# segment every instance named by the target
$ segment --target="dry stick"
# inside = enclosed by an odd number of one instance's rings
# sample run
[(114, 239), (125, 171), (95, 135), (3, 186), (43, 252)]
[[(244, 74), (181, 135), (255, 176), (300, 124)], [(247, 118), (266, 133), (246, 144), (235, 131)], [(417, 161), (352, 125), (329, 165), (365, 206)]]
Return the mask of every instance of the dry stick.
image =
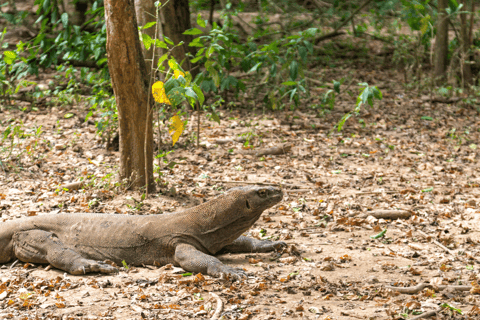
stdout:
[(443, 308), (439, 308), (437, 309), (432, 311), (426, 312), (422, 314), (410, 319), (411, 320), (415, 320), (427, 318), (434, 316), (438, 315), (436, 314), (443, 310)]
[(76, 190), (80, 189), (85, 186), (85, 181), (76, 181), (78, 182), (69, 183), (65, 184), (60, 187), (60, 189)]
[(364, 217), (371, 216), (372, 216), (378, 219), (393, 219), (391, 220), (398, 219), (406, 219), (410, 218), (412, 214), (411, 213), (410, 211), (402, 210), (375, 210), (377, 211), (367, 212), (363, 215), (361, 217), (366, 216)]
[(210, 294), (216, 299), (216, 302), (217, 304), (215, 312), (212, 317), (211, 320), (215, 320), (219, 319), (220, 316), (222, 311), (223, 311), (223, 302), (217, 294), (213, 293)]
[[(445, 251), (453, 256), (456, 256), (456, 253), (445, 246), (441, 244), (441, 243), (436, 240), (433, 240), (432, 236), (431, 238), (432, 238), (433, 241), (432, 242), (441, 248)], [(426, 238), (430, 237), (424, 232), (420, 230), (417, 230), (417, 232), (421, 234)]]

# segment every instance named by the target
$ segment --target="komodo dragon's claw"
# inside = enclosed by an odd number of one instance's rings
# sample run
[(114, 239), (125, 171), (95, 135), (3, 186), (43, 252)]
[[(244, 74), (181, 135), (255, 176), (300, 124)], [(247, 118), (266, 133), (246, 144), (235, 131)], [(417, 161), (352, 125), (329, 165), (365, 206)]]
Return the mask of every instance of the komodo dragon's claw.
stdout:
[(87, 259), (82, 259), (82, 261), (77, 261), (70, 272), (72, 274), (79, 275), (94, 272), (107, 273), (105, 274), (115, 273), (119, 273), (118, 269), (107, 263), (100, 261), (91, 260)]

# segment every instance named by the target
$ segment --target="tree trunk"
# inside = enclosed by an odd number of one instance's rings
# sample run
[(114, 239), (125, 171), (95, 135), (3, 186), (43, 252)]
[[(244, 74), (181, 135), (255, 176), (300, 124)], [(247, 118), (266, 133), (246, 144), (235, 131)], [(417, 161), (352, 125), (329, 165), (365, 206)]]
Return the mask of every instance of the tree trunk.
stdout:
[[(473, 82), (473, 78), (471, 69), (470, 58), (470, 47), (471, 43), (470, 40), (469, 27), (467, 26), (468, 14), (467, 12), (460, 14), (461, 26), (461, 52), (462, 74), (462, 86), (467, 85), (471, 85)], [(460, 2), (463, 3), (463, 10), (461, 11), (467, 10), (467, 2), (468, 1), (464, 0)]]
[(153, 191), (154, 187), (153, 180), (153, 142), (152, 121), (146, 116), (151, 108), (148, 104), (150, 92), (146, 75), (147, 71), (139, 39), (134, 4), (134, 0), (104, 0), (107, 37), (106, 47), (108, 59), (108, 63), (113, 89), (117, 104), (119, 122), (120, 144), (120, 180), (129, 179), (130, 188), (137, 189), (146, 185), (146, 176), (148, 181), (148, 189)]
[(448, 18), (446, 13), (447, 3), (448, 0), (438, 0), (438, 12), (437, 31), (435, 40), (434, 57), (434, 76), (437, 82), (438, 83), (444, 81), (446, 74), (447, 63), (448, 45)]
[(198, 73), (198, 69), (192, 70), (193, 66), (190, 62), (188, 58), (186, 58), (186, 53), (190, 53), (195, 57), (195, 48), (187, 46), (194, 38), (190, 35), (185, 35), (182, 33), (191, 28), (189, 4), (188, 0), (170, 0), (161, 8), (162, 25), (163, 35), (169, 38), (176, 44), (182, 41), (184, 42), (182, 46), (176, 48), (171, 52), (179, 64), (183, 61), (182, 68), (187, 71), (191, 72), (193, 77)]
[[(156, 21), (156, 8), (154, 4), (156, 0), (135, 0), (135, 8), (138, 26), (143, 26), (150, 22)], [(157, 48), (153, 44), (148, 52), (145, 47), (142, 45), (144, 55), (147, 68), (147, 77), (150, 79), (151, 74), (152, 58), (154, 59), (154, 68), (158, 67), (157, 66), (158, 60), (162, 53), (161, 48)], [(155, 31), (157, 30), (156, 25), (152, 27), (141, 31), (148, 35), (153, 39), (161, 39), (161, 32), (155, 36)]]

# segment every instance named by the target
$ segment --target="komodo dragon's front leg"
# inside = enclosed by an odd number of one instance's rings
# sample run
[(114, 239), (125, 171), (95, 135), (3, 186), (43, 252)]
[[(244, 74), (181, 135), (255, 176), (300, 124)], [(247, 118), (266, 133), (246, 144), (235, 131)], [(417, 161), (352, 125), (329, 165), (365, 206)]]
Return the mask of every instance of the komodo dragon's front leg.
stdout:
[[(176, 247), (175, 256), (176, 262), (183, 268), (190, 271), (203, 273), (215, 277), (220, 277), (223, 275), (227, 275), (238, 280), (246, 276), (245, 272), (241, 269), (233, 268), (223, 264), (220, 260), (215, 257), (204, 253), (198, 250), (193, 246), (188, 244), (181, 244)], [(244, 236), (241, 236), (232, 243), (224, 247), (219, 253), (224, 253), (229, 252), (233, 253), (248, 252), (248, 253), (253, 252), (261, 253), (274, 251), (286, 246), (286, 243), (282, 241), (272, 241), (252, 239)]]
[(206, 274), (215, 277), (221, 277), (226, 275), (235, 279), (238, 280), (246, 276), (245, 272), (241, 269), (236, 269), (223, 264), (220, 260), (213, 256), (204, 253), (198, 250), (194, 246), (187, 244), (178, 244), (175, 250), (175, 260), (184, 269), (192, 272)]
[(65, 246), (53, 233), (41, 230), (30, 230), (14, 233), (13, 238), (14, 252), (16, 257), (22, 261), (37, 263), (48, 263), (57, 268), (68, 272), (71, 274), (84, 274), (90, 272), (112, 273), (119, 272), (116, 268), (108, 264), (102, 262), (84, 258), (79, 254), (73, 250)]

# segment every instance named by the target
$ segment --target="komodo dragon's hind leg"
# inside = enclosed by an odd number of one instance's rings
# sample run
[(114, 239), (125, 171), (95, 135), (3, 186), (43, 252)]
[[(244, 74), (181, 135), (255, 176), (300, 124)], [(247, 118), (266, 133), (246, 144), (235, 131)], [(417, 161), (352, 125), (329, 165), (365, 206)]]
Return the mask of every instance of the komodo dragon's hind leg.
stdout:
[(281, 241), (277, 241), (259, 240), (243, 236), (241, 236), (238, 238), (229, 245), (225, 246), (219, 253), (248, 253), (252, 252), (261, 253), (269, 252), (277, 250), (287, 246), (285, 242)]
[(28, 231), (16, 232), (13, 236), (14, 250), (15, 256), (22, 261), (36, 263), (48, 263), (57, 268), (68, 272), (71, 274), (84, 274), (88, 272), (93, 272), (110, 273), (119, 272), (116, 268), (108, 264), (101, 262), (84, 258), (79, 254), (73, 250), (67, 247), (52, 233), (41, 230), (30, 230)]

